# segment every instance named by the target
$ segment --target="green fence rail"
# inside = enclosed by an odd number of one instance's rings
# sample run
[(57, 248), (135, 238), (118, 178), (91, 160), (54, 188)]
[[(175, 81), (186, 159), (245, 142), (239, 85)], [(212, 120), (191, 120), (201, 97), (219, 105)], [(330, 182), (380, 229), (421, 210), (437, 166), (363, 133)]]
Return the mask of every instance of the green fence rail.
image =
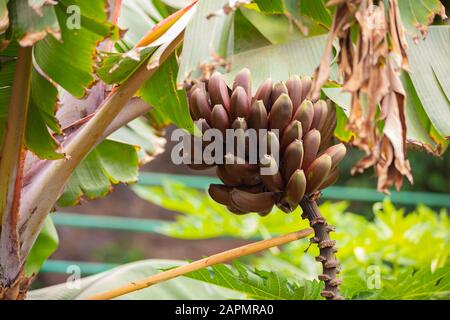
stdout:
[(64, 212), (57, 212), (51, 216), (55, 225), (63, 227), (69, 227), (87, 229), (94, 229), (117, 230), (134, 232), (153, 233), (159, 233), (163, 227), (167, 223), (166, 221), (149, 219), (142, 219), (123, 217), (92, 215)]
[[(40, 271), (42, 273), (52, 273), (67, 274), (68, 276), (74, 273), (75, 271), (79, 271), (81, 275), (86, 276), (100, 273), (111, 269), (115, 267), (119, 266), (119, 264), (107, 263), (83, 262), (77, 261), (55, 260), (47, 260), (44, 264)], [(78, 270), (73, 269), (74, 266), (78, 268)]]
[[(76, 213), (62, 212), (57, 212), (51, 216), (55, 224), (60, 227), (67, 227), (89, 229), (116, 230), (132, 232), (138, 232), (154, 234), (162, 234), (161, 229), (169, 222), (159, 220), (97, 215), (89, 215)], [(175, 181), (192, 188), (201, 189), (206, 189), (210, 183), (221, 183), (217, 178), (202, 176), (178, 175), (172, 174), (141, 172), (138, 184), (148, 186), (160, 186), (169, 181)], [(415, 205), (422, 204), (433, 207), (450, 207), (450, 196), (445, 194), (403, 191), (401, 192), (394, 192), (389, 196), (393, 203), (405, 205)], [(356, 201), (365, 202), (374, 202), (383, 200), (386, 196), (372, 189), (334, 186), (326, 189), (323, 193), (323, 199)], [(44, 265), (40, 272), (59, 273), (70, 273), (69, 267), (75, 265), (79, 267), (82, 274), (87, 275), (94, 274), (108, 270), (118, 265), (115, 264), (105, 263), (97, 263), (74, 261), (48, 260)]]

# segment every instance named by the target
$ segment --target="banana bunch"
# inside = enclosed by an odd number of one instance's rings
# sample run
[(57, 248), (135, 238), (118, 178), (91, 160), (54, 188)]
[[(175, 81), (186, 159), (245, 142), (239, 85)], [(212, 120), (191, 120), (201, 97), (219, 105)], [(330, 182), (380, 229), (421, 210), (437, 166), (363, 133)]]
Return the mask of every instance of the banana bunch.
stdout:
[[(271, 79), (267, 79), (258, 89), (253, 96), (252, 92), (251, 77), (248, 69), (244, 69), (236, 75), (231, 91), (227, 86), (220, 73), (214, 73), (207, 82), (194, 83), (187, 91), (192, 119), (202, 123), (202, 130), (212, 128), (219, 130), (223, 137), (222, 144), (226, 144), (227, 129), (239, 130), (244, 133), (251, 128), (259, 131), (266, 128), (266, 134), (258, 137), (258, 150), (265, 146), (266, 154), (258, 154), (258, 163), (249, 163), (250, 153), (247, 147), (244, 156), (238, 156), (236, 150), (224, 154), (223, 163), (217, 164), (216, 171), (223, 184), (212, 184), (209, 188), (209, 195), (217, 202), (224, 205), (234, 214), (242, 214), (256, 212), (263, 216), (271, 212), (274, 205), (288, 213), (296, 209), (302, 198), (306, 195), (312, 198), (321, 195), (319, 191), (335, 183), (339, 175), (337, 166), (347, 153), (344, 144), (332, 145), (336, 118), (335, 111), (331, 104), (323, 100), (311, 101), (305, 99), (311, 87), (311, 79), (292, 76), (286, 81), (273, 84)], [(189, 165), (194, 169), (204, 169), (212, 166), (204, 163)], [(241, 138), (248, 148), (248, 136), (236, 134), (236, 139)], [(203, 148), (207, 147), (208, 143), (203, 142)]]

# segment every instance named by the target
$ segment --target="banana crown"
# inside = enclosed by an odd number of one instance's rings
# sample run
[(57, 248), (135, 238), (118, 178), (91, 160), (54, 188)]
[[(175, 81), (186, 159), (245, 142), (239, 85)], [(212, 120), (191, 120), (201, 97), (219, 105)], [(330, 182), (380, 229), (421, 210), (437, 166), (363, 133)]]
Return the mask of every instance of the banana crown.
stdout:
[[(200, 163), (189, 165), (194, 169), (204, 169), (216, 166), (217, 175), (224, 184), (210, 184), (209, 194), (217, 202), (224, 205), (234, 214), (242, 214), (256, 212), (263, 216), (271, 212), (274, 204), (287, 213), (294, 211), (304, 196), (315, 197), (320, 196), (320, 191), (336, 182), (339, 175), (337, 165), (345, 157), (346, 149), (342, 143), (333, 145), (333, 133), (336, 123), (336, 116), (334, 108), (329, 101), (322, 100), (312, 101), (306, 99), (311, 86), (311, 80), (307, 77), (292, 76), (285, 82), (273, 83), (271, 79), (264, 81), (253, 96), (251, 86), (251, 77), (249, 69), (243, 69), (236, 76), (231, 90), (226, 84), (221, 74), (216, 71), (208, 81), (195, 83), (187, 91), (191, 116), (193, 120), (202, 122), (203, 128), (214, 128), (221, 132), (220, 142), (226, 151), (221, 162), (212, 164)], [(239, 147), (227, 148), (230, 141), (243, 143), (244, 149), (239, 151)], [(251, 140), (247, 134), (250, 129), (256, 131), (257, 140)], [(203, 150), (212, 142), (202, 142)], [(232, 140), (228, 136), (230, 130), (233, 134)]]

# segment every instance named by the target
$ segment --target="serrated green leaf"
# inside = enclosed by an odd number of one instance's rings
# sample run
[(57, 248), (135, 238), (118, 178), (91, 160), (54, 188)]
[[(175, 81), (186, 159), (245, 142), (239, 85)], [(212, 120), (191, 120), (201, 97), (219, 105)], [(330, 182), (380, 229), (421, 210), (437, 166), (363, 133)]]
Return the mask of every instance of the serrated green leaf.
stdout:
[(450, 267), (445, 267), (432, 272), (431, 270), (427, 269), (414, 270), (413, 267), (402, 272), (393, 280), (385, 279), (383, 282), (383, 287), (378, 294), (376, 294), (371, 298), (375, 299), (396, 300), (432, 300), (441, 299), (450, 300)]
[(190, 273), (184, 276), (194, 279), (199, 280), (226, 288), (245, 294), (248, 298), (262, 300), (316, 300), (321, 299), (319, 294), (323, 285), (316, 280), (310, 281), (298, 282), (286, 279), (282, 274), (270, 271), (258, 270), (251, 271), (249, 268), (242, 264), (235, 262), (233, 267), (222, 264)]

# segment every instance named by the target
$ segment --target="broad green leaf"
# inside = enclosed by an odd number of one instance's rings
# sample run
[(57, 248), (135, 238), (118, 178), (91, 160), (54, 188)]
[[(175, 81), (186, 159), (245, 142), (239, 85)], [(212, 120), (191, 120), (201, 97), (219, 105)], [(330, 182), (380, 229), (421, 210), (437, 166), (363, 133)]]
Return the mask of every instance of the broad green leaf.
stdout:
[(431, 136), (432, 125), (428, 117), (418, 96), (409, 74), (403, 73), (401, 79), (406, 92), (405, 111), (406, 115), (407, 135), (407, 139), (408, 141), (416, 144), (423, 145), (429, 150), (436, 151), (437, 149), (438, 143), (442, 143), (442, 141), (434, 141)]
[(236, 262), (233, 267), (221, 264), (187, 274), (186, 276), (190, 278), (199, 280), (233, 290), (245, 294), (247, 298), (262, 300), (315, 300), (322, 299), (320, 295), (322, 288), (322, 283), (316, 280), (299, 282), (287, 279), (281, 274), (271, 271), (260, 270), (256, 269), (252, 271), (246, 266), (240, 263)]
[(189, 23), (186, 29), (184, 38), (179, 70), (177, 77), (177, 85), (180, 86), (186, 81), (190, 79), (199, 79), (202, 75), (202, 66), (205, 67), (210, 64), (214, 65), (218, 63), (220, 58), (226, 59), (232, 53), (233, 35), (233, 14), (222, 16), (216, 16), (208, 17), (209, 15), (218, 11), (229, 1), (227, 0), (200, 0), (196, 6), (196, 11)]
[(153, 1), (144, 1), (123, 1), (122, 3), (121, 12), (118, 23), (121, 29), (127, 30), (127, 31), (121, 41), (132, 47), (144, 36), (148, 33), (155, 24), (163, 19), (163, 18), (153, 3)]
[(134, 47), (125, 52), (111, 53), (103, 53), (101, 56), (101, 61), (98, 66), (97, 73), (102, 80), (109, 84), (120, 84), (130, 77), (133, 72), (141, 65), (145, 62), (148, 62), (148, 67), (152, 66), (159, 65), (159, 59), (166, 46), (174, 40), (177, 36), (183, 32), (195, 11), (195, 6), (176, 18), (174, 22), (169, 23), (170, 26), (168, 30), (149, 44), (143, 47)]
[(266, 13), (284, 13), (285, 9), (284, 0), (255, 0), (255, 1), (258, 6), (260, 10)]
[(175, 124), (179, 127), (188, 130), (189, 132), (193, 132), (193, 123), (190, 115), (185, 90), (177, 90), (176, 78), (178, 70), (178, 64), (175, 55), (173, 54), (161, 65), (153, 76), (143, 84), (138, 94), (142, 99), (155, 108), (160, 110)]
[(326, 0), (285, 0), (291, 2), (300, 3), (300, 14), (307, 17), (311, 18), (319, 24), (324, 26), (328, 28), (332, 25), (332, 19), (330, 11), (326, 8), (325, 4)]
[(235, 76), (242, 68), (246, 67), (251, 70), (253, 88), (254, 92), (261, 83), (268, 78), (271, 77), (273, 81), (284, 81), (294, 74), (301, 75), (312, 75), (315, 69), (318, 65), (328, 36), (318, 36), (302, 39), (294, 40), (284, 44), (278, 45), (273, 45), (243, 52), (231, 57), (232, 70), (224, 76), (230, 86)]
[(336, 126), (334, 131), (334, 135), (341, 141), (345, 142), (349, 142), (354, 136), (353, 132), (347, 129), (348, 118), (345, 112), (342, 108), (336, 108)]
[[(59, 124), (54, 115), (56, 105), (57, 89), (33, 68), (31, 80), (31, 92), (27, 118), (27, 125), (25, 135), (25, 139), (26, 147), (42, 159), (58, 159), (63, 157), (62, 153), (57, 152), (59, 145), (57, 141), (52, 137), (53, 132), (60, 132)], [(9, 104), (10, 92), (13, 80), (16, 64), (14, 60), (10, 60), (7, 57), (5, 61), (0, 67), (0, 137), (2, 137), (8, 111), (7, 109)]]
[(108, 84), (120, 84), (127, 80), (139, 67), (143, 63), (155, 52), (156, 48), (155, 46), (149, 46), (144, 48), (132, 49), (128, 52), (124, 53), (109, 53), (105, 52), (100, 54), (101, 61), (96, 71), (101, 80)]
[[(114, 35), (117, 30), (107, 22), (105, 10), (106, 1), (102, 0), (82, 1), (66, 0), (59, 3), (55, 8), (61, 29), (61, 33), (63, 41), (58, 41), (52, 37), (47, 37), (43, 40), (37, 43), (34, 50), (34, 54), (36, 61), (39, 66), (46, 74), (74, 96), (80, 98), (84, 96), (86, 88), (90, 86), (95, 79), (93, 74), (94, 70), (93, 64), (97, 45), (101, 41), (106, 37)], [(69, 16), (66, 8), (71, 5), (75, 5), (79, 6), (81, 17), (81, 28), (71, 27), (68, 22)]]
[(261, 34), (259, 30), (255, 28), (243, 14), (241, 10), (237, 10), (235, 13), (234, 24), (234, 54), (236, 54), (248, 50), (270, 45), (271, 43), (268, 39)]
[[(146, 260), (127, 264), (99, 274), (81, 279), (80, 287), (69, 289), (66, 283), (32, 291), (26, 297), (31, 300), (66, 300), (85, 299), (93, 295), (101, 293), (150, 276), (158, 273), (161, 269), (165, 269), (178, 266), (184, 264), (185, 262), (174, 260)], [(116, 298), (120, 300), (171, 300), (234, 299), (243, 299), (244, 295), (238, 292), (196, 280), (184, 277), (180, 277)]]
[(58, 121), (54, 115), (56, 108), (57, 90), (53, 85), (40, 75), (33, 68), (31, 83), (31, 96), (28, 114), (28, 118), (26, 132), (26, 147), (42, 159), (59, 159), (65, 155), (56, 151), (60, 144), (53, 138), (52, 134), (49, 130), (49, 128), (57, 133), (61, 130)]
[(53, 40), (60, 39), (61, 37), (60, 25), (55, 12), (55, 6), (51, 5), (46, 5), (40, 8), (39, 13), (29, 5), (28, 0), (18, 0), (14, 1), (11, 1), (9, 8), (12, 22), (14, 37), (22, 46), (29, 46), (33, 45), (38, 41), (44, 39), (49, 34), (53, 35)]
[(342, 109), (344, 113), (348, 116), (350, 112), (351, 108), (351, 96), (348, 92), (344, 92), (341, 88), (342, 87), (326, 87), (322, 88), (323, 93), (333, 102)]
[(279, 44), (284, 43), (288, 41), (293, 40), (304, 37), (298, 28), (294, 27), (287, 17), (284, 15), (275, 15), (261, 12), (245, 8), (241, 8), (240, 10), (247, 20), (265, 37), (273, 44)]
[(125, 144), (111, 140), (105, 140), (96, 147), (83, 161), (75, 170), (63, 194), (58, 201), (58, 204), (62, 206), (70, 206), (78, 203), (83, 195), (91, 199), (102, 197), (109, 193), (112, 188), (112, 184), (116, 184), (120, 182), (125, 183), (136, 182), (138, 175), (138, 169), (139, 161), (135, 146)]
[(38, 273), (44, 263), (53, 252), (58, 248), (59, 240), (57, 232), (50, 216), (47, 216), (42, 229), (40, 233), (27, 258), (25, 266), (25, 271), (26, 275), (30, 276)]
[(411, 35), (415, 37), (419, 37), (422, 30), (427, 26), (433, 22), (435, 16), (441, 12), (441, 2), (438, 0), (399, 0), (398, 3), (401, 18), (404, 26), (407, 32)]
[(248, 20), (266, 37), (274, 44), (280, 44), (292, 40), (305, 37), (306, 35), (311, 36), (326, 34), (331, 23), (331, 17), (321, 0), (284, 0), (284, 11), (280, 14), (275, 14), (257, 10), (251, 5), (240, 9)]
[(419, 41), (416, 45), (413, 41), (409, 41), (409, 46), (408, 53), (410, 69), (409, 75), (419, 98), (433, 126), (441, 137), (445, 137), (450, 136), (450, 105), (450, 79), (448, 76), (450, 73), (450, 42), (450, 26), (437, 26), (429, 28), (429, 34), (425, 40)]

